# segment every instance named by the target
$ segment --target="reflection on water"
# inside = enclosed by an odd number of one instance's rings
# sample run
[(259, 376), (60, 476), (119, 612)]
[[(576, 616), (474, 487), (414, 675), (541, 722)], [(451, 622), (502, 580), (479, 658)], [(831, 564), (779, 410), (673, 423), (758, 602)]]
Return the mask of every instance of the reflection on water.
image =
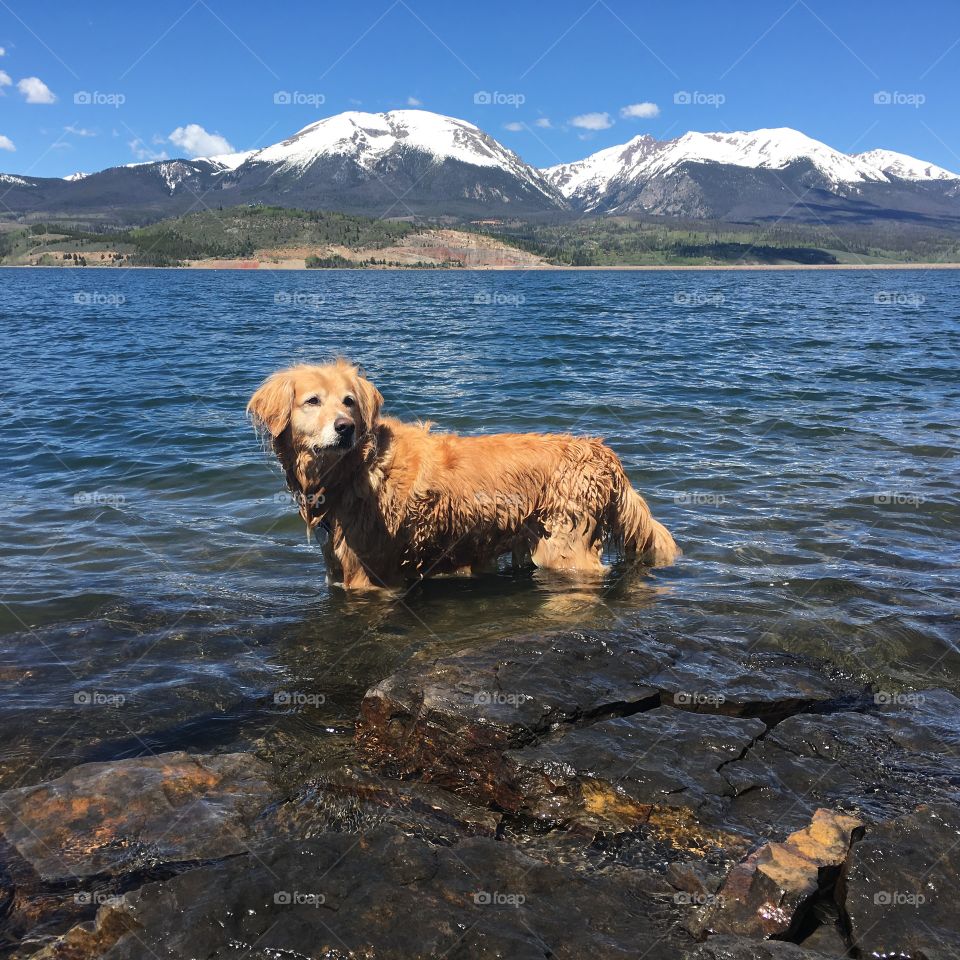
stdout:
[[(954, 273), (898, 272), (896, 283), (925, 295), (920, 308), (875, 304), (875, 289), (891, 284), (888, 274), (276, 274), (27, 271), (5, 272), (2, 367), (6, 451), (0, 517), (0, 678), (3, 682), (0, 785), (32, 783), (81, 761), (170, 749), (257, 750), (276, 760), (291, 781), (345, 755), (362, 692), (409, 657), (433, 657), (511, 634), (547, 629), (641, 627), (654, 633), (689, 632), (825, 657), (847, 673), (897, 688), (943, 685), (960, 690), (957, 629), (959, 379), (956, 367), (960, 297)], [(387, 398), (389, 413), (470, 432), (561, 429), (605, 436), (686, 553), (677, 567), (653, 572), (616, 566), (595, 586), (528, 572), (431, 581), (399, 599), (348, 595), (325, 586), (319, 547), (309, 545), (276, 471), (242, 417), (247, 396), (267, 372), (294, 359), (323, 359), (339, 351), (361, 362)], [(124, 307), (95, 309), (74, 303), (72, 294), (91, 285), (125, 295)], [(324, 296), (323, 311), (275, 303), (276, 292), (295, 288)], [(720, 296), (703, 305), (677, 305), (675, 294), (695, 287)], [(516, 297), (498, 305), (473, 302), (492, 284)]]

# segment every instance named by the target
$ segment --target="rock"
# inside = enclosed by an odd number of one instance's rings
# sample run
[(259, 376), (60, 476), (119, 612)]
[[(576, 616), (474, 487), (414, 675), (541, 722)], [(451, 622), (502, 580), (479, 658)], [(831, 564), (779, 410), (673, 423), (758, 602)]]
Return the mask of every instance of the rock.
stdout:
[(715, 901), (708, 905), (688, 926), (694, 934), (723, 933), (763, 939), (772, 937), (790, 939), (797, 935), (804, 910), (817, 893), (832, 888), (852, 842), (863, 825), (858, 819), (830, 810), (818, 809), (808, 826), (789, 835), (785, 841), (765, 844), (734, 868), (726, 878)]
[(960, 887), (960, 812), (954, 804), (929, 804), (892, 821), (868, 828), (865, 837), (854, 845), (839, 884), (839, 894), (847, 914), (852, 942), (864, 957), (903, 957), (943, 960), (960, 956), (960, 926), (955, 895)]
[[(102, 907), (95, 927), (83, 931), (87, 943), (97, 943), (93, 955), (116, 960), (138, 960), (154, 954), (172, 960), (202, 956), (211, 960), (248, 957), (375, 957), (381, 960), (420, 958), (542, 960), (546, 956), (562, 956), (568, 960), (646, 956), (647, 960), (674, 960), (694, 944), (673, 922), (670, 912), (643, 894), (626, 871), (574, 881), (569, 871), (529, 858), (511, 846), (486, 838), (471, 838), (453, 848), (432, 846), (386, 827), (364, 835), (330, 834), (310, 840), (269, 844), (249, 855), (219, 862), (128, 894), (123, 902)], [(46, 955), (66, 959), (67, 937)]]
[(517, 799), (510, 796), (503, 752), (531, 745), (562, 728), (648, 711), (665, 703), (686, 710), (732, 716), (758, 716), (772, 721), (794, 711), (830, 701), (851, 692), (803, 662), (784, 654), (755, 654), (739, 643), (680, 638), (664, 643), (647, 634), (624, 632), (589, 636), (573, 633), (505, 640), (479, 652), (469, 652), (427, 663), (414, 662), (368, 691), (362, 703), (357, 745), (369, 763), (392, 776), (413, 776), (450, 788), (481, 801), (509, 808)]
[(504, 780), (500, 792), (502, 806), (511, 811), (523, 810), (545, 821), (594, 818), (597, 822), (622, 826), (648, 820), (653, 805), (720, 810), (723, 796), (731, 792), (719, 769), (739, 757), (767, 729), (761, 721), (683, 712), (667, 706), (631, 716), (611, 719), (566, 731), (521, 750), (507, 751), (504, 756)]
[(749, 749), (743, 759), (724, 768), (723, 773), (737, 795), (728, 812), (729, 827), (762, 836), (784, 829), (798, 829), (818, 805), (846, 810), (868, 821), (880, 822), (914, 810), (919, 798), (960, 804), (960, 701), (945, 691), (928, 691), (917, 695), (919, 706), (903, 705), (874, 713), (842, 712), (830, 715), (798, 715), (785, 720)]
[(473, 805), (451, 793), (433, 785), (391, 780), (373, 776), (350, 768), (344, 768), (307, 784), (291, 798), (278, 806), (261, 826), (261, 834), (278, 838), (311, 838), (325, 832), (361, 832), (382, 824), (390, 824), (434, 843), (453, 844), (469, 836), (497, 836), (502, 816), (486, 808)]
[(267, 765), (249, 755), (196, 756), (179, 752), (112, 762), (83, 764), (52, 781), (0, 793), (0, 832), (43, 881), (120, 874), (166, 863), (224, 857), (245, 851), (254, 818), (274, 798)]
[(774, 941), (758, 941), (751, 939), (728, 936), (720, 936), (711, 938), (703, 944), (682, 955), (682, 960), (835, 960), (836, 954), (815, 952), (788, 942)]
[(719, 877), (708, 871), (702, 862), (692, 861), (670, 863), (666, 869), (665, 879), (675, 890), (689, 894), (694, 897), (704, 899), (715, 893), (719, 889), (720, 883)]

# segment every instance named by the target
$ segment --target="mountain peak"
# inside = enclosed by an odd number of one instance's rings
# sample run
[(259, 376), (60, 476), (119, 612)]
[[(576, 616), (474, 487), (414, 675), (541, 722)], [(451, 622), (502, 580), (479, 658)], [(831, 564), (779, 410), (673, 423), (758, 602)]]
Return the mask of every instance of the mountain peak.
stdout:
[(783, 170), (797, 163), (808, 162), (834, 189), (870, 183), (890, 183), (896, 180), (924, 181), (960, 179), (942, 168), (908, 156), (880, 150), (854, 155), (843, 153), (793, 128), (781, 127), (749, 131), (707, 132), (692, 131), (672, 140), (658, 141), (648, 137), (636, 137), (624, 144), (604, 149), (582, 160), (547, 168), (543, 173), (563, 195), (585, 210), (595, 210), (603, 205), (605, 197), (631, 183), (639, 185), (678, 169), (684, 164), (713, 164), (752, 169)]

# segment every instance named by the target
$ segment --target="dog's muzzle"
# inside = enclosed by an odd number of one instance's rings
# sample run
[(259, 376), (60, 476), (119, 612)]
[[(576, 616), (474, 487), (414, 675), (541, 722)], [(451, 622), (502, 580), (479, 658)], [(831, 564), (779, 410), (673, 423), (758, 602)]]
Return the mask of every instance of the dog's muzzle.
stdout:
[(355, 445), (356, 429), (353, 420), (347, 417), (338, 417), (333, 424), (326, 428), (313, 446), (314, 450), (318, 453), (334, 450), (349, 450)]

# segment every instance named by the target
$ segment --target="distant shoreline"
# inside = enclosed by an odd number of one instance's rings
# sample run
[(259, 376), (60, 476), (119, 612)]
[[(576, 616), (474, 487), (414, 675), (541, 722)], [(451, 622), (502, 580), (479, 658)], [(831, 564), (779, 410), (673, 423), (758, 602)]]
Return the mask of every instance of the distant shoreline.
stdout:
[(528, 265), (453, 267), (346, 267), (306, 268), (301, 262), (291, 261), (249, 266), (229, 265), (221, 261), (215, 265), (200, 263), (177, 267), (137, 266), (126, 265), (122, 267), (96, 266), (79, 267), (56, 264), (45, 265), (15, 264), (0, 265), (0, 269), (19, 270), (23, 269), (64, 270), (86, 273), (140, 270), (191, 271), (232, 271), (254, 273), (302, 271), (320, 274), (334, 272), (360, 273), (365, 272), (428, 272), (433, 273), (494, 272), (604, 272), (633, 271), (648, 272), (775, 271), (879, 271), (902, 270), (960, 270), (960, 263), (825, 264), (774, 264), (658, 265), (614, 265), (580, 266), (540, 264)]

